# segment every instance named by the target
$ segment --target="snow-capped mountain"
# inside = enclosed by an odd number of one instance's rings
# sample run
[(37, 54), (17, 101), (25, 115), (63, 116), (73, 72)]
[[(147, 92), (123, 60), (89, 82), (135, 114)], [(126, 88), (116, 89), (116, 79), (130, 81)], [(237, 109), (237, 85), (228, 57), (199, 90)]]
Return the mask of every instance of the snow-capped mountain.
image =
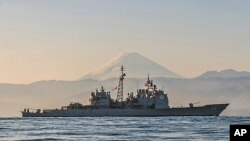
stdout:
[(127, 74), (126, 78), (143, 78), (147, 77), (147, 74), (150, 74), (151, 77), (155, 77), (176, 78), (182, 78), (181, 76), (167, 69), (153, 61), (137, 53), (122, 53), (116, 57), (108, 63), (103, 67), (102, 68), (90, 73), (80, 79), (89, 79), (104, 80), (106, 79), (118, 77), (120, 74), (120, 69), (122, 65), (124, 66), (126, 74)]
[(198, 78), (235, 78), (246, 77), (250, 77), (250, 72), (242, 71), (238, 71), (230, 69), (226, 70), (224, 70), (217, 72), (219, 71), (208, 71), (199, 76)]

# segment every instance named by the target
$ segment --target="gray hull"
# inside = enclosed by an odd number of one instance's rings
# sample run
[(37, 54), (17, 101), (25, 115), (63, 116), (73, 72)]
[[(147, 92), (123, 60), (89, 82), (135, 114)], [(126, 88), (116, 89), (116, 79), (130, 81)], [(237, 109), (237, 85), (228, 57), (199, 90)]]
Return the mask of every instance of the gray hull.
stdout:
[(200, 107), (196, 107), (188, 108), (190, 107), (184, 108), (180, 108), (160, 109), (80, 109), (60, 110), (53, 110), (49, 112), (45, 113), (32, 113), (22, 112), (22, 116), (25, 117), (94, 117), (115, 116), (135, 116), (133, 117), (140, 116), (219, 116), (224, 109), (229, 105), (227, 104), (215, 104), (213, 105), (208, 105)]

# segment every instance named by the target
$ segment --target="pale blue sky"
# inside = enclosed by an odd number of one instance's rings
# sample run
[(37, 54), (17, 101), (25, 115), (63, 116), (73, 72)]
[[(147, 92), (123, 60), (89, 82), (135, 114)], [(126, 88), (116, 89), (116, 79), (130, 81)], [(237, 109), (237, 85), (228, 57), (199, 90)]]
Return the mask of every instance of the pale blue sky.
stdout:
[(164, 0), (122, 0), (55, 0), (0, 0), (0, 83), (27, 83), (38, 80), (53, 79), (72, 80), (76, 79), (106, 63), (108, 61), (122, 52), (137, 52), (153, 60), (179, 74), (188, 77), (193, 77), (208, 70), (219, 70), (231, 68), (233, 69), (250, 71), (250, 1), (236, 0), (183, 0), (178, 1), (174, 0), (170, 1)]

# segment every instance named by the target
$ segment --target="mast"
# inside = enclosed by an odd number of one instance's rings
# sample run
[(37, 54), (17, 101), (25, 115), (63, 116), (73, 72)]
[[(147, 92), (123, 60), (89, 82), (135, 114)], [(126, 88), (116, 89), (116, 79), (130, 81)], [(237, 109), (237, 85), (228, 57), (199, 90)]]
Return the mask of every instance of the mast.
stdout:
[(146, 81), (145, 85), (147, 88), (148, 89), (152, 87), (153, 83), (153, 82), (154, 81), (150, 80), (149, 75), (148, 73), (147, 82)]
[(119, 102), (123, 102), (123, 82), (124, 78), (126, 75), (124, 72), (124, 68), (125, 67), (121, 66), (121, 75), (119, 79), (119, 83), (117, 95), (117, 99), (115, 99)]
[(149, 73), (148, 76), (146, 84), (145, 84), (148, 88), (148, 90), (150, 86), (150, 82)]

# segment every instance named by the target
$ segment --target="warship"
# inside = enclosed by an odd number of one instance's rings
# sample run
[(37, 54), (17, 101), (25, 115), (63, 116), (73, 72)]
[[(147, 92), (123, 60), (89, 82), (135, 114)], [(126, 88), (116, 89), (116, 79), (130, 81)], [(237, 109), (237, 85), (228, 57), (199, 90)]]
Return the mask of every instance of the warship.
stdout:
[(219, 116), (223, 111), (229, 104), (228, 103), (222, 104), (213, 104), (201, 106), (195, 106), (196, 103), (189, 103), (189, 107), (170, 107), (169, 105), (168, 96), (163, 90), (157, 89), (157, 87), (149, 77), (149, 74), (144, 89), (137, 89), (136, 94), (132, 92), (128, 94), (126, 100), (123, 100), (123, 82), (126, 75), (122, 65), (121, 70), (121, 75), (119, 78), (119, 85), (116, 87), (117, 91), (117, 95), (116, 99), (111, 99), (110, 92), (106, 92), (103, 85), (99, 91), (98, 88), (95, 92), (91, 92), (91, 95), (89, 101), (89, 105), (84, 105), (78, 102), (71, 103), (67, 106), (62, 106), (61, 108), (53, 109), (43, 109), (45, 110), (38, 109), (32, 110), (26, 107), (22, 112), (22, 116), (25, 117), (93, 117), (116, 116), (132, 116), (136, 117), (143, 116), (143, 117), (150, 116)]

